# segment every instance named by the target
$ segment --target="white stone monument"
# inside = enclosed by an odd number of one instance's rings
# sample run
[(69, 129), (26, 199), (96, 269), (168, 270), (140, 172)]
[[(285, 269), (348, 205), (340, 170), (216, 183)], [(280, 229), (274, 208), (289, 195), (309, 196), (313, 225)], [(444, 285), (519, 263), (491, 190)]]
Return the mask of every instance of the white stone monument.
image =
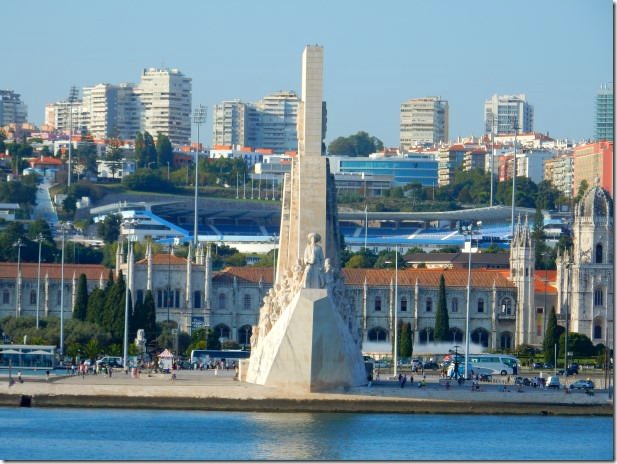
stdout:
[(302, 100), (298, 122), (298, 157), (293, 160), (291, 174), (285, 175), (280, 238), (276, 277), (273, 288), (264, 299), (258, 325), (254, 327), (251, 342), (252, 349), (245, 377), (247, 382), (297, 391), (317, 391), (363, 385), (368, 382), (360, 347), (360, 339), (352, 305), (345, 299), (344, 284), (340, 270), (339, 250), (340, 236), (336, 214), (336, 199), (334, 182), (326, 158), (322, 156), (323, 130), (322, 102), (323, 98), (323, 47), (310, 45), (304, 49), (302, 68)]

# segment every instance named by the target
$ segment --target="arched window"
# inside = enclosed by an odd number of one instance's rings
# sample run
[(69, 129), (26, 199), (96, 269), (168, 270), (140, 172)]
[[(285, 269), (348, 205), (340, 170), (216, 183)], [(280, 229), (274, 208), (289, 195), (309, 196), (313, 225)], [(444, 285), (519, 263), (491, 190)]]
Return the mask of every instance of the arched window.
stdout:
[(372, 342), (383, 342), (387, 341), (387, 334), (386, 330), (380, 327), (374, 327), (368, 331), (368, 340)]
[(3, 292), (3, 304), (9, 304), (10, 302), (10, 296), (9, 291), (5, 289)]
[(503, 298), (501, 302), (501, 311), (503, 315), (512, 315), (512, 302), (511, 298)]
[(602, 337), (602, 327), (598, 322), (595, 326), (594, 324), (593, 334), (593, 338), (596, 339), (601, 339)]
[(486, 348), (489, 344), (489, 333), (486, 329), (482, 328), (476, 328), (471, 334), (471, 341), (476, 344), (479, 344)]
[(463, 331), (460, 329), (455, 327), (451, 327), (449, 331), (449, 341), (451, 340), (454, 344), (463, 342)]
[(601, 264), (603, 261), (603, 249), (602, 244), (597, 244), (595, 250), (595, 261), (596, 263)]
[(252, 327), (249, 325), (244, 325), (238, 329), (238, 343), (242, 345), (250, 345), (250, 340), (252, 333)]
[(425, 306), (426, 312), (432, 312), (432, 298), (428, 297), (427, 296)]
[(197, 290), (193, 292), (193, 308), (197, 309), (201, 308), (201, 291)]
[(425, 327), (427, 328), (420, 329), (419, 332), (419, 343), (422, 344), (426, 344), (430, 342), (434, 341), (434, 329), (430, 327)]
[(406, 297), (402, 297), (400, 301), (400, 311), (402, 312), (406, 312), (407, 310), (407, 299)]
[(511, 349), (512, 345), (512, 334), (509, 332), (502, 332), (500, 338), (500, 348), (503, 349)]
[(483, 313), (484, 311), (484, 302), (483, 298), (479, 298), (478, 301), (477, 305), (477, 309), (478, 313)]
[(35, 306), (37, 298), (36, 296), (36, 292), (35, 290), (31, 290), (30, 295), (30, 304)]
[(603, 293), (604, 293), (602, 288), (599, 288), (594, 291), (594, 306), (603, 306)]
[(243, 300), (244, 309), (248, 311), (251, 307), (251, 295), (249, 294), (245, 294)]
[(218, 298), (218, 303), (219, 309), (226, 309), (226, 295), (223, 293), (219, 293)]
[(230, 328), (224, 324), (220, 324), (216, 326), (214, 330), (216, 334), (217, 334), (219, 338), (229, 339), (230, 337)]
[(381, 311), (382, 307), (381, 297), (380, 296), (376, 296), (374, 302), (374, 311), (379, 312), (377, 311)]
[(453, 298), (451, 302), (451, 312), (453, 313), (457, 313), (458, 311), (458, 300), (457, 298)]

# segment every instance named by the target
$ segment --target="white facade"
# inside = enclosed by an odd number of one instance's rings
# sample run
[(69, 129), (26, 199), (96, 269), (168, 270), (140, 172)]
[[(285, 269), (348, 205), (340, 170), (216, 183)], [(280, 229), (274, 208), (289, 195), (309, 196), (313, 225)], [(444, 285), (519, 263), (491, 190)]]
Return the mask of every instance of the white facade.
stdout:
[(276, 153), (280, 153), (297, 150), (297, 119), (300, 100), (294, 91), (282, 91), (268, 95), (258, 102), (252, 103), (244, 103), (239, 100), (225, 101), (215, 105), (213, 112), (213, 145), (235, 145), (269, 149)]
[[(547, 150), (533, 150), (524, 153), (517, 165), (517, 169), (522, 164), (522, 170), (517, 171), (517, 175), (526, 177), (533, 181), (536, 185), (544, 180), (544, 164), (546, 160), (550, 159), (554, 156), (554, 152)], [(517, 159), (519, 159), (518, 154), (517, 155)]]
[(178, 69), (160, 69), (150, 68), (143, 70), (140, 83), (136, 86), (136, 92), (139, 96), (141, 107), (141, 129), (150, 133), (155, 139), (159, 132), (167, 136), (173, 145), (182, 145), (190, 143), (191, 127), (191, 79), (185, 76)]
[(9, 124), (22, 124), (26, 122), (27, 118), (27, 107), (21, 100), (20, 94), (18, 94), (11, 90), (0, 90), (0, 127)]
[(213, 125), (212, 145), (239, 145), (243, 146), (247, 145), (247, 122), (246, 118), (247, 108), (247, 104), (237, 100), (222, 102), (214, 106), (212, 111)]
[(513, 134), (516, 126), (518, 134), (533, 132), (534, 118), (534, 113), (533, 106), (528, 103), (524, 94), (517, 95), (493, 95), (490, 99), (486, 100), (484, 107), (484, 114), (485, 132), (489, 133), (493, 132), (498, 135), (503, 134)]
[(403, 150), (409, 149), (414, 146), (426, 144), (434, 145), (447, 142), (449, 134), (448, 123), (448, 119), (449, 107), (448, 102), (437, 97), (420, 98), (411, 99), (401, 104), (400, 113), (400, 145)]
[(106, 84), (99, 84), (92, 87), (83, 87), (83, 114), (87, 116), (89, 133), (95, 138), (105, 139), (115, 137), (125, 140), (133, 139), (140, 126), (139, 102), (135, 90), (134, 84), (122, 84), (118, 85)]

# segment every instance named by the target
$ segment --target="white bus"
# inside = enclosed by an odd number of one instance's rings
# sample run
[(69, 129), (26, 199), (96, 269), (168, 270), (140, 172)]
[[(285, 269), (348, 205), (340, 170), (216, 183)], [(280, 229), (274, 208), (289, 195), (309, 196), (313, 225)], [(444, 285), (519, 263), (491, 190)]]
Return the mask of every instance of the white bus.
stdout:
[(487, 370), (495, 374), (506, 375), (510, 375), (518, 372), (520, 365), (519, 361), (515, 356), (500, 354), (475, 354), (469, 355), (469, 359), (473, 366), (479, 368), (481, 372)]

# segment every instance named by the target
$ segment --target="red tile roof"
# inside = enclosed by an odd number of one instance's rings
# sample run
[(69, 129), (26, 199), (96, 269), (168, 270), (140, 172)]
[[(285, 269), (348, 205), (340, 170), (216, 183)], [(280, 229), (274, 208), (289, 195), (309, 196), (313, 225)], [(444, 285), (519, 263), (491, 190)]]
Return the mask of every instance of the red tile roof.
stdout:
[[(157, 253), (153, 255), (153, 265), (175, 265), (182, 264), (186, 265), (187, 259), (183, 257), (176, 256), (172, 254), (166, 253)], [(137, 261), (137, 264), (147, 264), (147, 257)]]
[(245, 282), (258, 283), (261, 279), (264, 284), (271, 285), (272, 283), (272, 279), (273, 271), (271, 267), (262, 267), (248, 266), (246, 267), (228, 267), (214, 274), (213, 280), (221, 283), (233, 281), (233, 277), (237, 278), (238, 282)]
[[(440, 276), (444, 275), (446, 287), (465, 287), (467, 283), (468, 271), (463, 269), (400, 269), (398, 273), (398, 284), (404, 286), (414, 286), (417, 279), (419, 286), (430, 287), (438, 287)], [(395, 278), (395, 269), (349, 269), (345, 268), (343, 272), (346, 284), (358, 286), (362, 286), (366, 276), (367, 284), (371, 286), (388, 286)], [(499, 270), (492, 270), (482, 269), (476, 270), (472, 269), (471, 276), (471, 287), (492, 287), (494, 281), (497, 287), (507, 287), (514, 288), (514, 284), (507, 279)]]
[[(64, 279), (72, 279), (73, 273), (78, 277), (83, 273), (88, 280), (98, 280), (102, 273), (104, 280), (107, 280), (109, 269), (102, 265), (82, 264), (64, 264)], [(41, 263), (41, 277), (42, 281), (48, 274), (50, 279), (56, 280), (61, 278), (61, 264), (57, 263)], [(2, 262), (0, 265), (0, 279), (16, 279), (17, 275), (17, 262)], [(21, 262), (20, 266), (23, 279), (29, 279), (27, 280), (37, 279), (38, 273), (38, 263), (25, 263)]]

